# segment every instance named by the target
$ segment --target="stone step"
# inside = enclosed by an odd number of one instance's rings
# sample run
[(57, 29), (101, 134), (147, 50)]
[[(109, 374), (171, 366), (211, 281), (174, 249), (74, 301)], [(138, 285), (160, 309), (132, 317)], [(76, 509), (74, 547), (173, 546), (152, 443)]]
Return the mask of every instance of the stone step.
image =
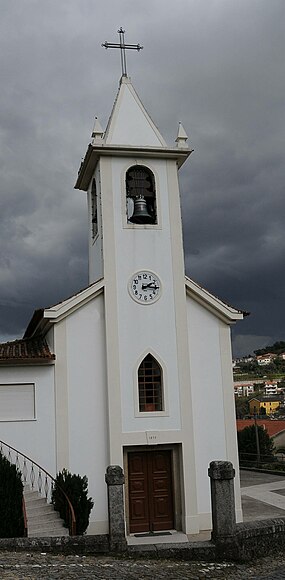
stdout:
[(60, 537), (65, 536), (65, 537), (69, 536), (69, 531), (68, 529), (60, 528), (48, 528), (42, 527), (44, 528), (40, 528), (29, 530), (28, 531), (28, 537), (37, 537), (39, 538), (44, 536), (49, 537)]
[(49, 530), (42, 530), (40, 533), (39, 531), (35, 532), (29, 532), (28, 535), (29, 538), (33, 538), (52, 537), (61, 537), (70, 535), (68, 529), (64, 528), (60, 529), (57, 529), (53, 531)]
[(58, 524), (60, 524), (62, 521), (58, 513), (53, 511), (54, 512), (47, 512), (43, 514), (40, 514), (40, 517), (36, 514), (27, 513), (27, 515), (28, 525), (32, 524), (36, 522), (40, 522), (44, 523), (52, 521)]
[(45, 491), (46, 490), (42, 489), (41, 494), (37, 488), (33, 489), (27, 488), (25, 487), (23, 492), (25, 496), (30, 497), (37, 497), (35, 496), (44, 497), (45, 495)]
[(46, 531), (55, 532), (59, 535), (64, 535), (66, 530), (68, 535), (68, 529), (54, 522), (42, 522), (42, 524), (38, 523), (36, 524), (28, 525), (28, 535), (37, 533), (38, 536), (40, 536), (41, 531)]
[(30, 491), (28, 492), (24, 492), (23, 495), (25, 499), (25, 501), (33, 501), (42, 500), (46, 502), (50, 502), (50, 498), (46, 498), (43, 492), (41, 494), (37, 491)]
[(39, 537), (39, 538), (44, 536), (51, 537), (60, 537), (65, 536), (65, 537), (69, 536), (69, 532), (67, 529), (65, 530), (61, 528), (46, 528), (42, 527), (44, 528), (36, 528), (38, 529), (28, 531), (28, 537)]
[(45, 537), (50, 536), (54, 537), (67, 536), (69, 535), (69, 529), (65, 528), (63, 522), (60, 517), (58, 512), (54, 510), (53, 504), (47, 503), (46, 498), (42, 498), (37, 490), (32, 490), (27, 486), (24, 487), (24, 497), (27, 517), (28, 537)]
[(27, 506), (27, 503), (26, 506), (26, 511), (32, 516), (40, 516), (46, 514), (52, 513), (59, 514), (53, 508), (53, 507), (48, 504), (38, 505), (33, 503)]
[(26, 498), (26, 496), (24, 496), (25, 504), (27, 506), (30, 508), (34, 507), (33, 506), (37, 507), (36, 506), (40, 508), (40, 507), (44, 507), (48, 505), (48, 504), (45, 498)]

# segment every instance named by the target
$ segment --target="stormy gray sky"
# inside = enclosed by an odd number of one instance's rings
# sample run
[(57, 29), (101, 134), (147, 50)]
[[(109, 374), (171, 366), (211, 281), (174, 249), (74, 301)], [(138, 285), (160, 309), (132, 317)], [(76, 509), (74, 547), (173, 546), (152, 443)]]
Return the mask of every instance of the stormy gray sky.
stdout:
[(284, 96), (285, 92), (285, 0), (95, 0), (0, 0), (0, 172), (0, 341), (21, 337), (34, 309), (55, 303), (87, 285), (87, 215), (85, 194), (73, 189), (79, 165), (89, 141), (95, 114), (105, 126), (115, 97), (120, 76), (120, 57), (118, 51), (101, 49), (104, 40), (118, 42), (117, 30), (121, 25), (126, 31), (126, 42), (143, 44), (144, 50), (127, 54), (128, 72), (144, 104), (169, 144), (173, 144), (179, 120), (183, 123), (195, 151), (180, 172), (186, 267), (187, 274), (224, 300), (239, 308), (250, 311), (252, 315), (232, 329), (235, 355), (245, 354), (272, 341), (285, 339), (284, 318), (285, 272), (284, 200), (285, 174), (284, 152), (285, 134)]

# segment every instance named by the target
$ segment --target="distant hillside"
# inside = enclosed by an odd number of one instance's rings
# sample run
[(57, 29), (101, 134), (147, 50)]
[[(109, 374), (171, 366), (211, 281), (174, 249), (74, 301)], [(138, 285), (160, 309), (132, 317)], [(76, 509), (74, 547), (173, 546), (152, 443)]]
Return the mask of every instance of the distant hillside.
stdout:
[(280, 354), (283, 352), (285, 352), (285, 341), (278, 341), (280, 342), (276, 342), (272, 345), (269, 345), (262, 349), (255, 350), (254, 352), (256, 356), (262, 355), (267, 353)]

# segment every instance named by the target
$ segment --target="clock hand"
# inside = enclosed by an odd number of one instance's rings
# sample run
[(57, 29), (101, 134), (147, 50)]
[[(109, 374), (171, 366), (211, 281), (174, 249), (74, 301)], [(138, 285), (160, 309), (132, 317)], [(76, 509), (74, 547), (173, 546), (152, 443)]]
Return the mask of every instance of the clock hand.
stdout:
[(160, 287), (153, 284), (156, 284), (154, 283), (151, 283), (147, 284), (142, 284), (142, 289), (150, 288), (153, 289), (157, 289)]

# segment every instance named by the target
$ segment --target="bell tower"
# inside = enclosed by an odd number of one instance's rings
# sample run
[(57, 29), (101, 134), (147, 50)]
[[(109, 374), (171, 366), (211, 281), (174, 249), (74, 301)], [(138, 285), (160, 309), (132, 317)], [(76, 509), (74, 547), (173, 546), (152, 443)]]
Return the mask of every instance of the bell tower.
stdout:
[[(89, 147), (81, 166), (75, 188), (87, 191), (89, 219), (89, 283), (104, 279), (105, 320), (110, 448), (110, 463), (123, 466), (125, 450), (135, 442), (140, 447), (153, 440), (151, 434), (155, 433), (155, 444), (163, 445), (181, 442), (184, 468), (189, 474), (194, 468), (194, 443), (191, 398), (186, 300), (178, 170), (191, 153), (187, 145), (187, 135), (180, 124), (175, 147), (169, 147), (144, 107), (128, 76), (122, 76), (110, 119), (104, 134), (97, 118)], [(191, 514), (196, 513), (194, 481), (190, 497), (185, 498), (186, 504), (192, 501)], [(183, 441), (187, 442), (187, 451), (184, 452)]]
[[(122, 76), (118, 92), (105, 133), (96, 116), (91, 141), (81, 166), (75, 187), (87, 191), (89, 234), (89, 284), (105, 276), (105, 258), (106, 234), (109, 224), (106, 215), (103, 220), (103, 205), (111, 202), (112, 194), (102, 191), (102, 180), (107, 180), (103, 166), (110, 166), (112, 180), (124, 158), (121, 172), (118, 176), (120, 188), (113, 200), (117, 220), (113, 228), (120, 223), (121, 230), (126, 232), (125, 238), (133, 241), (139, 238), (144, 239), (144, 248), (150, 243), (156, 245), (161, 242), (161, 250), (165, 248), (166, 240), (162, 241), (163, 237), (169, 235), (170, 222), (166, 213), (168, 206), (168, 197), (169, 193), (163, 184), (166, 174), (160, 175), (164, 159), (169, 167), (173, 166), (177, 182), (177, 170), (192, 152), (187, 145), (187, 136), (180, 123), (176, 140), (176, 147), (169, 148), (138, 97), (129, 77)], [(179, 204), (179, 221), (176, 225), (176, 229), (179, 233), (182, 253), (182, 236)], [(114, 194), (113, 182), (110, 186)], [(131, 251), (130, 244), (127, 252)]]

